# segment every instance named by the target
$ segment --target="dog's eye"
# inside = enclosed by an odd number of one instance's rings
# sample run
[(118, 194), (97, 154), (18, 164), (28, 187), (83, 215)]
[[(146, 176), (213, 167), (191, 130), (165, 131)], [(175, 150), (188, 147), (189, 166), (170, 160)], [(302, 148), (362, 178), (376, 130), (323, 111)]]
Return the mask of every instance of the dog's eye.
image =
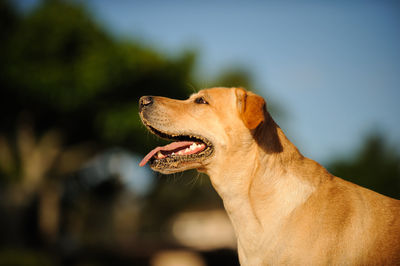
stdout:
[(208, 104), (208, 102), (203, 98), (205, 97), (199, 97), (197, 98), (193, 101), (197, 104)]

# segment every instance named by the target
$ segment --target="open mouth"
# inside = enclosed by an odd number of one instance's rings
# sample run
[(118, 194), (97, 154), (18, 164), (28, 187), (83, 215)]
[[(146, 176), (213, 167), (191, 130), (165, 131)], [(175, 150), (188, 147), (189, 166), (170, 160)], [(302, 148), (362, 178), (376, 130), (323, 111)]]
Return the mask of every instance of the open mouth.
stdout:
[(191, 164), (199, 163), (211, 155), (214, 149), (212, 143), (204, 137), (191, 134), (172, 134), (160, 131), (146, 123), (144, 123), (149, 130), (156, 135), (162, 138), (175, 141), (162, 147), (157, 147), (148, 153), (138, 165), (143, 166), (148, 162), (152, 168), (157, 170), (170, 169), (175, 169), (190, 165)]

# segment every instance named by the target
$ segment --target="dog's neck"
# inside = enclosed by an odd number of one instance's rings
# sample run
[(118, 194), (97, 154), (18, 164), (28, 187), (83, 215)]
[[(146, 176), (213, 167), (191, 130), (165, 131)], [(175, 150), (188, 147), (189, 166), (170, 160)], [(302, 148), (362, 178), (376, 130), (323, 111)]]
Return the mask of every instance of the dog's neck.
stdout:
[[(243, 149), (243, 156), (239, 154), (242, 150), (237, 150), (237, 154), (225, 160), (226, 169), (219, 167), (218, 172), (209, 172), (212, 184), (223, 200), (225, 208), (233, 224), (238, 240), (238, 247), (242, 257), (252, 252), (256, 252), (259, 248), (258, 244), (254, 243), (254, 239), (260, 239), (260, 244), (266, 240), (261, 237), (277, 229), (283, 220), (296, 208), (305, 202), (323, 180), (319, 179), (311, 179), (311, 176), (329, 176), (328, 172), (317, 163), (302, 156), (296, 147), (288, 140), (283, 132), (269, 116), (269, 119), (252, 132), (253, 137), (256, 141), (252, 141), (252, 146)], [(326, 172), (326, 175), (322, 174), (313, 175), (307, 172), (311, 165), (315, 171)], [(260, 217), (271, 217), (266, 220), (261, 220)]]
[(297, 148), (288, 139), (280, 128), (267, 113), (268, 119), (256, 129), (252, 131), (248, 138), (252, 141), (235, 139), (235, 145), (229, 145), (235, 147), (235, 151), (229, 151), (223, 152), (230, 155), (225, 157), (221, 161), (222, 163), (216, 167), (211, 167), (205, 172), (209, 175), (214, 187), (222, 198), (225, 200), (233, 199), (239, 197), (251, 197), (251, 194), (259, 190), (265, 195), (269, 195), (275, 191), (275, 186), (284, 181), (289, 181), (285, 179), (291, 177), (299, 182), (303, 184), (312, 186), (318, 184), (321, 180), (316, 180), (305, 174), (303, 175), (301, 170), (303, 165), (315, 164), (315, 169), (322, 168), (319, 164), (301, 155)]

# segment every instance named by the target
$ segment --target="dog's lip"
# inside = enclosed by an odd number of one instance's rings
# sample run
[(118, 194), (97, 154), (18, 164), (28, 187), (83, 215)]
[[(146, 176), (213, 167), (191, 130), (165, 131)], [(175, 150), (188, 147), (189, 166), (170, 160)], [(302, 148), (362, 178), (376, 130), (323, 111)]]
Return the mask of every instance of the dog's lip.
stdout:
[(182, 141), (189, 140), (195, 142), (201, 141), (202, 142), (208, 146), (212, 146), (212, 143), (206, 138), (202, 136), (197, 134), (188, 133), (182, 132), (184, 133), (170, 133), (159, 130), (150, 125), (146, 125), (150, 130), (153, 133), (161, 138), (168, 140), (178, 141)]
[(173, 133), (162, 130), (155, 127), (142, 116), (141, 117), (142, 121), (145, 126), (154, 134), (163, 139), (175, 141), (183, 140), (190, 140), (194, 142), (199, 141), (203, 142), (205, 144), (210, 147), (214, 147), (213, 146), (212, 142), (203, 136), (197, 134), (186, 132)]

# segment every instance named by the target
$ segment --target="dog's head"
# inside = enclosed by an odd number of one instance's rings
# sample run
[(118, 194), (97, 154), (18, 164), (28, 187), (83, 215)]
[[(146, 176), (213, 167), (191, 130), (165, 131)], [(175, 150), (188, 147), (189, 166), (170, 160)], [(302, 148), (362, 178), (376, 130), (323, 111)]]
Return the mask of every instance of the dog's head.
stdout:
[(162, 97), (146, 96), (141, 97), (139, 104), (140, 116), (144, 124), (151, 132), (160, 137), (175, 141), (163, 147), (158, 147), (153, 150), (144, 158), (140, 164), (142, 166), (149, 162), (152, 169), (167, 174), (190, 169), (196, 169), (207, 172), (208, 167), (223, 160), (254, 143), (253, 134), (255, 129), (265, 122), (266, 114), (265, 102), (263, 98), (253, 93), (240, 88), (214, 88), (204, 90), (192, 95), (186, 100), (176, 100)]

